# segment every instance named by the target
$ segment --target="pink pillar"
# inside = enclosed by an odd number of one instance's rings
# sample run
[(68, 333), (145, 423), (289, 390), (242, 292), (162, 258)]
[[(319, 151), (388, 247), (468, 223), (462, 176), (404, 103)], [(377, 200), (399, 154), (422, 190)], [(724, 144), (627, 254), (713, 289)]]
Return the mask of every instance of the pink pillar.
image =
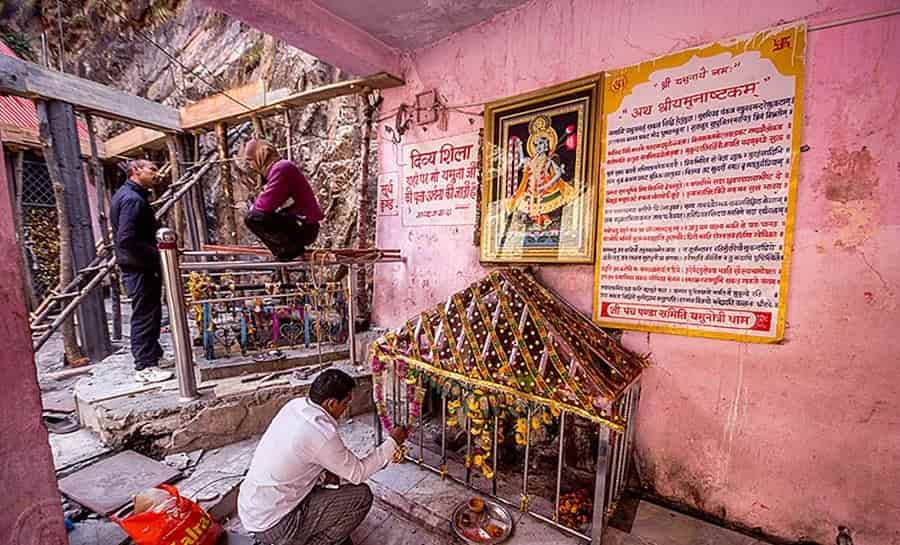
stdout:
[(0, 481), (3, 489), (0, 495), (0, 543), (11, 545), (65, 545), (67, 541), (62, 520), (62, 511), (47, 433), (41, 418), (42, 406), (28, 325), (22, 273), (18, 266), (18, 256), (4, 155), (0, 152), (0, 279), (0, 306), (5, 310), (0, 325), (0, 337), (3, 341), (3, 349), (0, 355), (0, 381), (6, 394), (0, 397)]

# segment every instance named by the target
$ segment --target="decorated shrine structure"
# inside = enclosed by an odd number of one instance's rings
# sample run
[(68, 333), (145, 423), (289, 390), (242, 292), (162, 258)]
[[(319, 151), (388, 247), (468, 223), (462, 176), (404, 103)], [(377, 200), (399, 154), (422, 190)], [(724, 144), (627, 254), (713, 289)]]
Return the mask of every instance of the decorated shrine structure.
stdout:
[[(382, 427), (389, 431), (396, 425), (418, 426), (420, 454), (405, 452), (406, 458), (448, 477), (447, 433), (458, 427), (466, 430), (465, 484), (471, 485), (473, 471), (491, 481), (494, 497), (597, 544), (624, 488), (630, 457), (641, 372), (649, 360), (622, 347), (616, 340), (521, 269), (496, 270), (448, 299), (445, 303), (423, 312), (374, 342), (371, 351), (375, 401)], [(560, 507), (567, 500), (561, 495), (566, 429), (586, 422), (597, 431), (597, 455), (591, 515), (574, 521)], [(559, 445), (554, 513), (548, 518), (529, 509), (529, 461), (534, 439), (545, 428), (558, 437)], [(500, 497), (497, 485), (499, 452), (505, 438), (524, 450), (521, 492), (517, 498)], [(427, 396), (441, 395), (441, 461), (436, 467), (425, 462), (422, 409)]]

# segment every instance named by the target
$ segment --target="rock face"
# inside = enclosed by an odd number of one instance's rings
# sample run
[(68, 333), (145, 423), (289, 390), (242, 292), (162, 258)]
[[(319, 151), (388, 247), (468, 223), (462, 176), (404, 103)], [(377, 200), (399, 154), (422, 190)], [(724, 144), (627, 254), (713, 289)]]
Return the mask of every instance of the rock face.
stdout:
[[(223, 90), (259, 80), (265, 81), (269, 89), (286, 88), (296, 92), (345, 79), (347, 75), (316, 58), (226, 16), (184, 0), (140, 0), (125, 2), (118, 0), (68, 0), (62, 3), (64, 58), (65, 71), (176, 107)], [(362, 97), (350, 96), (316, 104), (292, 112), (293, 158), (310, 178), (325, 216), (317, 247), (348, 247), (357, 245), (356, 213), (360, 199), (363, 120)], [(45, 33), (51, 65), (59, 66), (58, 3), (45, 3), (43, 8), (27, 0), (0, 1), (0, 12), (18, 34), (28, 38), (39, 59), (42, 51), (41, 32)], [(217, 167), (203, 180), (210, 239), (221, 243), (229, 240), (220, 221), (226, 208)], [(246, 204), (254, 198), (233, 173), (237, 223), (237, 242), (259, 244), (244, 227), (241, 220)], [(277, 147), (285, 147), (287, 129), (283, 116), (264, 119), (265, 134)], [(118, 122), (97, 123), (101, 136), (108, 137), (131, 128)], [(370, 154), (370, 190), (375, 198), (374, 159), (378, 154), (373, 144)], [(215, 134), (205, 134), (199, 139), (203, 150), (215, 149)], [(363, 245), (374, 246), (374, 213), (367, 218), (369, 239)], [(230, 154), (239, 152), (235, 145)], [(165, 160), (162, 154), (153, 159)]]

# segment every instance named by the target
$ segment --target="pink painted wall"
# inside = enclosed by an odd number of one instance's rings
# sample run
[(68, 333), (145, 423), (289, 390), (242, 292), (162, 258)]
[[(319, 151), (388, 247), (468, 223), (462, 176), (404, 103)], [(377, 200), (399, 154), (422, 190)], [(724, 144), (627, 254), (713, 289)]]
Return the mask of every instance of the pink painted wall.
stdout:
[(0, 324), (0, 337), (3, 341), (3, 349), (0, 358), (0, 381), (6, 394), (0, 397), (0, 513), (0, 543), (12, 545), (65, 545), (66, 540), (61, 507), (47, 433), (41, 418), (42, 407), (27, 318), (27, 313), (12, 217), (12, 210), (6, 177), (7, 170), (0, 152), (0, 279), (0, 306), (4, 311)]
[[(624, 334), (628, 347), (653, 354), (639, 413), (637, 444), (641, 474), (662, 496), (788, 540), (806, 538), (833, 544), (837, 525), (851, 526), (857, 545), (900, 544), (900, 186), (900, 15), (809, 33), (803, 141), (811, 148), (802, 158), (785, 343), (771, 346), (631, 332)], [(745, 2), (712, 0), (609, 2), (586, 0), (536, 0), (408, 56), (403, 64), (407, 87), (386, 91), (383, 111), (390, 111), (425, 89), (437, 88), (452, 103), (479, 112), (481, 103), (633, 63), (687, 47), (806, 17), (811, 25), (897, 8), (898, 2), (819, 0)], [(377, 245), (402, 248), (408, 264), (376, 267), (374, 321), (381, 326), (396, 326), (418, 310), (435, 304), (486, 272), (478, 263), (471, 227), (404, 228), (398, 216), (378, 220)], [(592, 266), (541, 267), (540, 277), (586, 313), (591, 312)], [(477, 130), (482, 120), (452, 114), (448, 131), (412, 129), (404, 141), (413, 142)], [(380, 147), (381, 172), (399, 171), (397, 149), (384, 139)]]

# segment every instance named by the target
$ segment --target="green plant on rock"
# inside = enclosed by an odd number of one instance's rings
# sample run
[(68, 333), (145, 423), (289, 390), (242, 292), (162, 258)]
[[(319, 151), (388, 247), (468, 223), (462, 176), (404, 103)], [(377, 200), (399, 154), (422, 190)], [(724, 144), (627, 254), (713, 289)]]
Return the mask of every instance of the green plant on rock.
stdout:
[(26, 36), (22, 33), (14, 30), (4, 25), (0, 25), (0, 39), (19, 57), (33, 62), (37, 62), (37, 57)]

